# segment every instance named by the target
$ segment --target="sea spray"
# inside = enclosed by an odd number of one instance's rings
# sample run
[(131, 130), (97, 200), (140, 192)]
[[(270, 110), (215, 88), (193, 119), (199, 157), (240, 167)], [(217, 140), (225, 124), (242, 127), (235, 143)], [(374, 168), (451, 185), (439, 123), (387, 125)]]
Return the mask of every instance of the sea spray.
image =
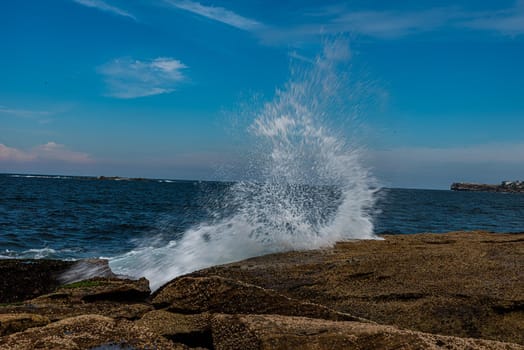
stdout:
[(361, 152), (355, 144), (350, 144), (340, 130), (334, 131), (330, 121), (347, 121), (343, 114), (348, 110), (344, 108), (347, 77), (338, 68), (340, 63), (349, 60), (348, 43), (339, 41), (327, 44), (322, 55), (318, 56), (307, 69), (293, 69), (290, 81), (276, 93), (274, 99), (263, 106), (247, 130), (254, 137), (252, 157), (245, 168), (246, 179), (231, 185), (220, 201), (220, 209), (212, 208), (214, 219), (197, 225), (186, 231), (181, 238), (172, 240), (161, 246), (145, 243), (133, 251), (110, 259), (110, 266), (116, 273), (138, 277), (143, 276), (149, 279), (153, 290), (177, 276), (202, 268), (267, 253), (299, 249), (311, 249), (329, 246), (337, 241), (347, 239), (375, 239), (371, 214), (377, 189), (373, 178), (361, 163)]

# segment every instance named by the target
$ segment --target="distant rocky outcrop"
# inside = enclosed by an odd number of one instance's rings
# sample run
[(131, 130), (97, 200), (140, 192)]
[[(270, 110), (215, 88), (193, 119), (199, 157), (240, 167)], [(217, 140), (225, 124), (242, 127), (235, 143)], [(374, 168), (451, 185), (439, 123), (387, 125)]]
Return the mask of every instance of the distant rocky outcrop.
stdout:
[(458, 183), (453, 183), (451, 186), (451, 190), (458, 191), (470, 191), (493, 192), (510, 192), (517, 193), (524, 192), (524, 181), (504, 181), (499, 184), (500, 185), (486, 184), (466, 183), (462, 182)]
[[(273, 254), (206, 269), (174, 279), (151, 295), (146, 279), (134, 280), (109, 276), (65, 283), (59, 278), (49, 278), (51, 289), (38, 287), (28, 300), (0, 305), (0, 349), (88, 349), (92, 350), (141, 349), (434, 349), (524, 349), (524, 234), (495, 234), (483, 232), (457, 232), (444, 234), (394, 235), (378, 240), (342, 242), (329, 249)], [(38, 276), (48, 267), (52, 276), (64, 267), (59, 261), (1, 261), (13, 270), (6, 283), (0, 285), (0, 297), (11, 295), (16, 286), (9, 285), (23, 280), (27, 288), (32, 277), (37, 285), (46, 281)]]

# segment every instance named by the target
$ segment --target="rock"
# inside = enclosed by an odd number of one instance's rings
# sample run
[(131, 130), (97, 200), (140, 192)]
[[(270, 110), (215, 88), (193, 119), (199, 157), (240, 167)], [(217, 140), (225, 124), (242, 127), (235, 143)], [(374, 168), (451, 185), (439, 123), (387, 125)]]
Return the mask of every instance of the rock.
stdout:
[[(97, 276), (115, 276), (110, 271), (107, 260), (95, 259), (76, 261), (69, 261), (38, 259), (37, 260), (25, 259), (0, 259), (0, 293), (0, 303), (9, 303), (18, 302), (36, 297), (40, 295), (52, 292), (56, 288), (65, 282), (62, 276), (79, 267), (85, 272), (88, 270), (96, 271)], [(70, 277), (74, 276), (70, 273)]]
[(114, 278), (95, 278), (61, 286), (52, 293), (46, 294), (19, 304), (0, 306), (0, 312), (6, 313), (13, 312), (26, 312), (33, 313), (48, 317), (51, 321), (55, 321), (84, 314), (95, 314), (107, 316), (117, 319), (135, 320), (153, 309), (152, 305), (146, 301), (150, 294), (148, 281), (144, 278), (137, 280), (129, 280)]
[(220, 276), (270, 289), (294, 299), (320, 304), (341, 312), (345, 312), (380, 323), (418, 331), (464, 337), (482, 338), (524, 344), (524, 238), (524, 234), (494, 234), (483, 232), (455, 232), (444, 234), (428, 234), (384, 236), (384, 240), (359, 241), (338, 243), (334, 248), (321, 250), (280, 253), (249, 259), (235, 263), (209, 268), (193, 273), (188, 277)]
[(174, 343), (156, 334), (147, 328), (138, 326), (128, 321), (116, 321), (112, 318), (96, 315), (84, 315), (65, 319), (39, 328), (33, 328), (1, 338), (0, 339), (0, 348), (7, 350), (30, 350), (37, 349), (60, 350), (97, 349), (188, 349), (183, 345)]
[(450, 187), (451, 190), (457, 191), (494, 192), (501, 192), (520, 193), (524, 192), (524, 181), (504, 181), (498, 185), (490, 184), (466, 183), (462, 182), (458, 183), (453, 183)]
[(201, 314), (189, 315), (177, 314), (161, 310), (156, 310), (147, 313), (139, 320), (134, 324), (149, 328), (157, 334), (162, 336), (175, 342), (184, 344), (192, 348), (198, 347), (207, 348), (213, 348), (213, 343), (211, 333), (210, 314)]
[(39, 327), (44, 326), (50, 323), (49, 319), (40, 315), (35, 314), (23, 313), (19, 313), (15, 314), (0, 314), (0, 337), (14, 333), (23, 331), (29, 328), (35, 327)]
[(72, 302), (93, 302), (97, 301), (128, 302), (141, 302), (148, 298), (150, 294), (149, 283), (147, 279), (143, 278), (136, 280), (113, 278), (105, 278), (98, 277), (81, 281), (61, 286), (52, 293), (38, 297), (32, 300), (32, 303), (39, 304), (43, 303)]
[(40, 295), (51, 292), (62, 283), (59, 276), (78, 264), (94, 266), (107, 266), (107, 260), (88, 260), (81, 262), (53, 260), (49, 260), (43, 259), (39, 260), (23, 259), (0, 259), (0, 290), (0, 303), (11, 303), (33, 298)]
[(19, 305), (4, 306), (0, 308), (0, 313), (32, 313), (44, 316), (48, 318), (53, 322), (72, 317), (87, 314), (94, 314), (111, 317), (115, 319), (120, 319), (135, 320), (139, 319), (146, 313), (153, 310), (152, 305), (145, 303), (124, 303), (106, 302), (84, 303), (85, 302), (75, 303), (53, 302), (33, 304), (30, 301)]
[(207, 277), (184, 277), (178, 278), (166, 285), (154, 294), (153, 305), (157, 308), (165, 308), (169, 311), (186, 314), (190, 314), (206, 312), (216, 313), (245, 314), (253, 313), (258, 314), (273, 314), (303, 316), (333, 320), (361, 320), (348, 314), (337, 312), (324, 306), (290, 298), (272, 290), (262, 288), (251, 284), (216, 276)]
[(214, 345), (214, 349), (220, 350), (241, 349), (246, 350), (269, 349), (302, 349), (306, 350), (337, 349), (462, 349), (476, 350), (481, 349), (501, 350), (524, 349), (519, 345), (485, 340), (469, 339), (437, 335), (407, 330), (402, 330), (392, 326), (355, 322), (336, 322), (324, 320), (274, 315), (215, 315), (212, 319), (212, 330)]
[(54, 321), (84, 314), (95, 314), (107, 316), (117, 319), (135, 320), (140, 318), (146, 313), (154, 309), (147, 301), (150, 294), (148, 281), (144, 278), (137, 280), (128, 280), (113, 278), (93, 278), (93, 279), (77, 282), (60, 287), (52, 293), (46, 294), (20, 304), (0, 306), (0, 312), (6, 313), (11, 312), (28, 312), (43, 315)]

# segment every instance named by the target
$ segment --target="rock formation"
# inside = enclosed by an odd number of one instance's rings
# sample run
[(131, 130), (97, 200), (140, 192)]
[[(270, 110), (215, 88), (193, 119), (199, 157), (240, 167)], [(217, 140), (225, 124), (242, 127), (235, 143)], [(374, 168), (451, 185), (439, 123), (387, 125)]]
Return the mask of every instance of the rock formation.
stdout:
[(458, 191), (463, 191), (486, 192), (500, 192), (519, 193), (524, 192), (524, 181), (503, 181), (500, 185), (486, 184), (466, 183), (462, 182), (458, 183), (453, 183), (450, 188), (451, 190)]

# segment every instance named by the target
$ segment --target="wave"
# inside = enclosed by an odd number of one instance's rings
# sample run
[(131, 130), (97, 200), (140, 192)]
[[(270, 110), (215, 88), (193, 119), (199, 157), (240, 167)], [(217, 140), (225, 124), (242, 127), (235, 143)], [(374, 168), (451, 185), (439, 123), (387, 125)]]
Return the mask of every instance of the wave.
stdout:
[(75, 177), (71, 176), (49, 175), (31, 175), (13, 174), (9, 174), (8, 177), (21, 178), (32, 178), (51, 179), (72, 179)]
[(276, 92), (275, 97), (256, 113), (247, 131), (253, 139), (251, 157), (243, 172), (247, 179), (231, 185), (225, 195), (210, 206), (213, 220), (196, 225), (185, 232), (180, 239), (174, 239), (163, 245), (154, 244), (146, 239), (134, 250), (111, 259), (110, 266), (116, 273), (138, 277), (143, 276), (149, 279), (153, 290), (177, 276), (202, 268), (268, 253), (326, 247), (345, 239), (377, 239), (373, 232), (372, 212), (378, 189), (375, 179), (361, 161), (363, 150), (347, 140), (339, 130), (331, 127), (331, 121), (343, 118), (345, 96), (340, 96), (345, 76), (338, 71), (340, 65), (348, 59), (347, 42), (337, 41), (326, 45), (323, 53), (317, 57), (314, 64), (306, 69), (295, 69), (288, 83)]

